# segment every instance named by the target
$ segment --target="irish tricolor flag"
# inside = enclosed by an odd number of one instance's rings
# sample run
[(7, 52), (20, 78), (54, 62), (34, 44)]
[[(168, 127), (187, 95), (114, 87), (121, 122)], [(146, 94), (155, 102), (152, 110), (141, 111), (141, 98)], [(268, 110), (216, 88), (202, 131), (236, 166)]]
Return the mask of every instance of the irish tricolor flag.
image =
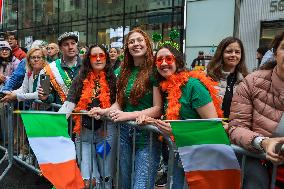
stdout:
[(206, 119), (204, 120), (189, 120), (175, 121), (171, 122), (172, 130), (185, 173), (187, 182), (190, 188), (191, 189), (240, 189), (241, 180), (239, 164), (233, 151), (230, 145), (230, 143), (220, 120), (210, 120)]
[(84, 186), (80, 171), (76, 163), (76, 159), (75, 146), (73, 142), (68, 134), (68, 124), (66, 119), (66, 115), (62, 114), (50, 114), (50, 112), (36, 112), (32, 113), (22, 111), (21, 115), (25, 128), (29, 143), (36, 157), (43, 175), (58, 189), (82, 189)]

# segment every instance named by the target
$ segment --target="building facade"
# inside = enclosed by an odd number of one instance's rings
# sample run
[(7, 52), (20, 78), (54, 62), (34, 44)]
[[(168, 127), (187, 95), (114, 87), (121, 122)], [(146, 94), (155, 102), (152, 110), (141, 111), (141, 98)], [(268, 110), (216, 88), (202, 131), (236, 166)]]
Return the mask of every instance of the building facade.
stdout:
[(240, 11), (239, 30), (238, 34), (244, 44), (246, 55), (246, 61), (248, 66), (251, 71), (257, 67), (256, 52), (257, 48), (263, 46), (269, 47), (272, 40), (277, 33), (284, 31), (284, 0), (242, 0), (241, 2)]
[(62, 33), (68, 31), (74, 31), (78, 32), (79, 38), (79, 44), (83, 45), (96, 43), (115, 46), (122, 46), (124, 37), (129, 31), (135, 27), (139, 27), (147, 31), (150, 35), (156, 32), (162, 34), (164, 40), (168, 39), (168, 33), (173, 28), (177, 29), (181, 32), (180, 39), (183, 38), (183, 0), (141, 0), (137, 1), (129, 0), (6, 0), (4, 6), (4, 21), (2, 24), (2, 32), (16, 30), (22, 46), (28, 46), (32, 40), (41, 39), (51, 42), (56, 42), (57, 37)]

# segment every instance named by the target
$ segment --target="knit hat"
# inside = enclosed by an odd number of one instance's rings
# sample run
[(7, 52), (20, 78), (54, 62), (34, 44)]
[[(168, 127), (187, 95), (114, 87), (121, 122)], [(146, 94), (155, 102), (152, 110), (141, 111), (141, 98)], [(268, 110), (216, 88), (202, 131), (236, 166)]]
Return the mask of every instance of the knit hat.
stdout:
[(58, 37), (58, 45), (61, 46), (62, 42), (68, 39), (73, 39), (77, 42), (76, 43), (78, 42), (78, 37), (76, 33), (74, 32), (66, 32), (64, 33)]
[(12, 49), (7, 41), (0, 41), (0, 48), (7, 48), (11, 50), (12, 50)]

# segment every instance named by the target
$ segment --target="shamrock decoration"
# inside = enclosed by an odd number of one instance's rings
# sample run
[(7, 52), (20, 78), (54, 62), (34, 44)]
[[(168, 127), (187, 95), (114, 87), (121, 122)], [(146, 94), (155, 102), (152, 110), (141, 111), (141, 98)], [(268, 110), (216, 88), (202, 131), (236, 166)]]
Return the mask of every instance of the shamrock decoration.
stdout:
[(153, 42), (160, 42), (158, 41), (162, 40), (162, 35), (156, 32), (155, 32), (152, 34), (152, 38)]
[(169, 34), (169, 37), (172, 41), (176, 39), (180, 36), (180, 34), (176, 29), (172, 29)]

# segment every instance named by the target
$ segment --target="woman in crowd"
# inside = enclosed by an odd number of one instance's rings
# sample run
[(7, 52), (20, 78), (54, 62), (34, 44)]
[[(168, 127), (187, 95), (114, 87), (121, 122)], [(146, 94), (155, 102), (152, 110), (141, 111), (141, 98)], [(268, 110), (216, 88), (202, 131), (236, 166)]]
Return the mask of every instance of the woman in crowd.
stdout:
[[(144, 114), (156, 118), (161, 117), (161, 98), (157, 83), (155, 79), (153, 71), (154, 67), (152, 48), (149, 37), (145, 32), (140, 29), (135, 29), (130, 31), (126, 38), (125, 51), (125, 56), (124, 61), (120, 68), (117, 86), (118, 88), (117, 97), (117, 101), (113, 104), (111, 108), (103, 109), (94, 108), (90, 112), (93, 116), (104, 115), (109, 115), (114, 122), (122, 121), (135, 120), (138, 116)], [(132, 188), (131, 183), (131, 170), (132, 162), (134, 162), (134, 171), (133, 189), (140, 189), (153, 188), (159, 162), (160, 152), (160, 143), (154, 134), (152, 140), (152, 147), (150, 143), (150, 135), (148, 132), (141, 130), (136, 130), (135, 143), (135, 156), (132, 160), (133, 138), (134, 129), (130, 126), (122, 123), (120, 126), (120, 172), (122, 187), (124, 189)], [(150, 185), (148, 187), (148, 180)]]
[(38, 99), (38, 93), (36, 89), (37, 89), (38, 77), (39, 73), (43, 67), (47, 64), (46, 59), (46, 57), (42, 49), (35, 47), (37, 48), (33, 48), (28, 52), (27, 57), (26, 71), (23, 83), (19, 89), (9, 92), (7, 92), (6, 96), (0, 101), (5, 102), (7, 102), (15, 100), (22, 101), (33, 100)]
[[(267, 160), (280, 164), (284, 162), (284, 156), (275, 152), (275, 145), (278, 143), (284, 143), (284, 116), (283, 118), (284, 105), (284, 32), (283, 32), (276, 36), (272, 43), (272, 47), (275, 51), (274, 52), (275, 61), (268, 63), (260, 70), (249, 75), (240, 83), (232, 100), (230, 119), (228, 133), (232, 142), (233, 143), (253, 152), (265, 152)], [(259, 160), (248, 156), (245, 166), (243, 189), (252, 188), (265, 189), (269, 187), (269, 181), (267, 167)], [(283, 188), (283, 175), (277, 184), (281, 183)], [(284, 171), (281, 167), (277, 171)]]
[(120, 61), (118, 58), (119, 54), (119, 52), (117, 48), (111, 47), (113, 48), (110, 48), (109, 52), (110, 58), (110, 62), (113, 68), (113, 70), (115, 70), (119, 67), (121, 62)]
[[(178, 50), (170, 45), (164, 45), (157, 51), (155, 61), (160, 79), (160, 87), (163, 93), (164, 107), (164, 113), (165, 119), (170, 120), (199, 119), (216, 118), (223, 115), (220, 106), (221, 99), (218, 96), (218, 92), (214, 87), (216, 83), (207, 78), (202, 72), (194, 71), (188, 71), (185, 65), (183, 54)], [(180, 163), (179, 156), (175, 156), (175, 162), (173, 180), (173, 189), (182, 189), (184, 184), (184, 171)], [(139, 123), (147, 123), (156, 125), (160, 130), (167, 134), (172, 135), (170, 123), (144, 116), (140, 116), (138, 120)]]
[(245, 62), (245, 55), (244, 48), (242, 42), (238, 38), (232, 37), (227, 37), (221, 41), (217, 48), (216, 52), (212, 59), (209, 63), (207, 67), (207, 74), (213, 79), (219, 83), (218, 87), (219, 89), (219, 95), (223, 98), (222, 109), (224, 112), (224, 118), (228, 118), (230, 113), (230, 109), (232, 98), (236, 88), (241, 80), (248, 74), (247, 68)]
[(17, 67), (20, 61), (16, 57), (12, 55), (12, 50), (8, 42), (4, 41), (0, 41), (0, 87), (1, 89), (3, 85), (8, 78), (9, 80), (9, 78)]
[[(109, 61), (109, 56), (105, 48), (100, 45), (92, 45), (87, 53), (79, 72), (79, 75), (75, 77), (68, 94), (67, 101), (65, 101), (59, 112), (68, 112), (85, 110), (89, 110), (93, 107), (109, 108), (115, 101), (116, 83), (116, 79)], [(92, 126), (92, 119), (87, 116), (83, 116), (81, 121), (81, 116), (73, 116), (75, 123), (74, 132), (80, 136), (82, 141), (82, 149), (81, 173), (85, 183), (85, 188), (89, 189), (90, 185), (99, 187), (102, 177), (106, 183), (105, 188), (110, 189), (112, 188), (112, 177), (114, 169), (114, 165), (115, 159), (113, 159), (115, 155), (115, 134), (116, 128), (112, 125), (108, 124), (105, 129), (102, 121), (98, 120), (99, 121), (94, 120), (93, 129)], [(96, 153), (96, 146), (100, 145), (105, 139), (111, 148), (111, 151), (104, 157), (99, 156), (104, 154)], [(93, 160), (93, 167), (91, 167), (91, 163)], [(106, 129), (107, 133), (103, 133)], [(92, 175), (91, 175), (90, 170), (92, 170)], [(94, 144), (91, 143), (93, 140)], [(93, 151), (93, 156), (91, 153)], [(93, 150), (91, 150), (92, 146)]]

